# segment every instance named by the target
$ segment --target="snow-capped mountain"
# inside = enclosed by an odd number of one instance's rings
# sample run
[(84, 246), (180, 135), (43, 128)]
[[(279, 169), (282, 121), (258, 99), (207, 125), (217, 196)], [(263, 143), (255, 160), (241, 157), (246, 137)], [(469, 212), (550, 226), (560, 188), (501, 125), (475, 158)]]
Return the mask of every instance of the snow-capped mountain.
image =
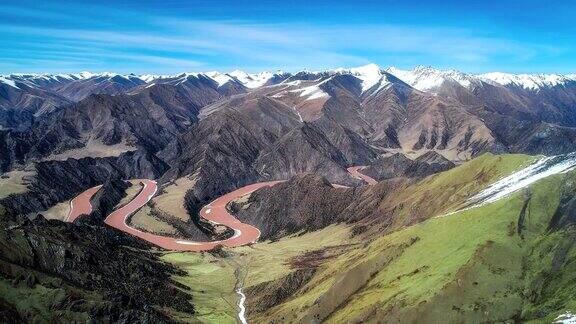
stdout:
[[(419, 150), (441, 150), (452, 159), (460, 159), (489, 149), (498, 151), (505, 146), (538, 153), (571, 150), (572, 146), (559, 147), (560, 143), (572, 143), (576, 137), (576, 83), (573, 76), (552, 75), (468, 74), (453, 70), (444, 71), (428, 67), (418, 67), (410, 71), (392, 67), (385, 69), (373, 64), (353, 68), (341, 68), (316, 72), (304, 71), (293, 73), (272, 72), (250, 73), (238, 70), (226, 73), (216, 71), (170, 75), (143, 75), (83, 72), (75, 74), (15, 74), (4, 76), (0, 79), (0, 121), (0, 127), (15, 129), (46, 118), (60, 118), (51, 111), (58, 109), (66, 110), (74, 124), (79, 122), (75, 110), (82, 106), (95, 119), (100, 115), (94, 111), (108, 105), (110, 112), (122, 111), (126, 108), (142, 107), (154, 110), (154, 114), (162, 114), (158, 107), (179, 110), (177, 116), (185, 116), (182, 123), (172, 128), (181, 130), (221, 109), (224, 102), (232, 108), (244, 105), (255, 112), (271, 109), (282, 113), (284, 119), (297, 123), (315, 123), (329, 133), (327, 137), (346, 147), (348, 161), (357, 161), (354, 155), (359, 141), (369, 141), (360, 145), (363, 151), (369, 152), (371, 145), (384, 148)], [(111, 138), (125, 129), (115, 129), (127, 120), (136, 123), (132, 117), (123, 114), (124, 119), (116, 119), (94, 136), (105, 134)], [(305, 133), (303, 138), (316, 137), (311, 133)], [(66, 127), (54, 126), (57, 131)], [(547, 135), (551, 140), (542, 141)], [(143, 108), (133, 112), (144, 112)]]
[[(232, 77), (233, 77), (240, 82), (246, 87), (251, 89), (260, 87), (264, 85), (271, 79), (276, 75), (270, 72), (265, 71), (255, 74), (246, 73), (245, 71), (235, 70), (227, 74)], [(283, 72), (279, 71), (276, 74), (283, 74)]]
[(468, 89), (483, 82), (506, 87), (518, 87), (527, 90), (537, 90), (543, 88), (548, 88), (576, 81), (576, 75), (548, 74), (515, 74), (498, 72), (494, 72), (475, 75), (476, 74), (468, 74), (455, 70), (440, 70), (429, 67), (425, 67), (419, 66), (412, 70), (403, 70), (392, 67), (385, 70), (390, 73), (419, 90), (424, 91), (429, 91), (439, 87), (446, 81), (453, 81)]
[(574, 76), (567, 76), (559, 74), (513, 74), (497, 72), (482, 74), (477, 77), (481, 79), (494, 82), (501, 85), (508, 86), (515, 86), (530, 90), (536, 90), (541, 88), (558, 86), (559, 85), (563, 85), (569, 82), (574, 82), (576, 79)]
[[(353, 68), (341, 68), (316, 72), (302, 71), (294, 73), (272, 72), (249, 73), (239, 70), (226, 73), (215, 71), (166, 75), (147, 74), (141, 75), (106, 72), (98, 73), (86, 72), (63, 74), (12, 74), (0, 76), (0, 84), (16, 89), (37, 89), (36, 93), (50, 93), (67, 101), (78, 101), (92, 94), (109, 94), (113, 95), (132, 92), (159, 84), (166, 84), (185, 87), (187, 92), (205, 93), (210, 90), (209, 102), (218, 97), (254, 91), (269, 93), (265, 88), (282, 86), (283, 92), (272, 92), (271, 96), (280, 97), (291, 93), (304, 100), (328, 99), (331, 95), (329, 89), (335, 87), (330, 77), (341, 76), (349, 76), (338, 81), (350, 84), (344, 86), (359, 92), (363, 98), (374, 96), (390, 85), (400, 80), (412, 88), (417, 90), (460, 100), (468, 105), (470, 99), (482, 102), (488, 99), (500, 110), (511, 106), (515, 109), (520, 106), (522, 111), (529, 111), (531, 106), (557, 106), (558, 102), (550, 103), (548, 99), (518, 98), (518, 96), (528, 96), (541, 90), (552, 91), (564, 91), (561, 95), (555, 93), (548, 96), (562, 98), (562, 105), (567, 107), (576, 93), (576, 75), (548, 74), (515, 74), (496, 72), (481, 74), (469, 74), (454, 70), (441, 70), (430, 67), (419, 66), (411, 70), (405, 70), (394, 67), (382, 68), (375, 64), (370, 64)], [(569, 91), (559, 90), (557, 86), (561, 86)], [(9, 108), (18, 108), (12, 103)], [(501, 91), (497, 95), (494, 91)]]
[(423, 91), (429, 91), (439, 87), (446, 81), (452, 81), (457, 83), (466, 88), (468, 88), (475, 82), (479, 81), (475, 76), (467, 74), (454, 70), (450, 70), (444, 71), (435, 69), (430, 67), (419, 66), (412, 70), (402, 70), (395, 67), (389, 67), (386, 71), (400, 79), (416, 89)]
[(340, 68), (332, 71), (341, 74), (349, 74), (361, 80), (362, 84), (362, 92), (365, 92), (371, 89), (378, 84), (378, 88), (373, 92), (376, 92), (384, 87), (389, 84), (389, 82), (386, 76), (385, 71), (375, 64), (368, 64), (368, 65), (347, 69)]
[(2, 76), (0, 76), (0, 82), (1, 84), (5, 84), (11, 87), (19, 89), (19, 88), (16, 84), (14, 80), (9, 79)]
[(380, 89), (386, 86), (389, 82), (386, 78), (388, 73), (421, 91), (430, 91), (440, 86), (447, 81), (454, 81), (467, 89), (481, 82), (504, 86), (511, 86), (534, 90), (545, 87), (552, 87), (576, 81), (576, 74), (565, 75), (559, 74), (516, 74), (497, 72), (493, 72), (481, 74), (469, 74), (454, 70), (441, 70), (430, 67), (419, 66), (411, 70), (405, 70), (394, 67), (382, 68), (374, 63), (354, 68), (341, 68), (330, 70), (313, 72), (303, 71), (291, 74), (279, 71), (275, 73), (266, 71), (258, 73), (249, 73), (239, 70), (226, 73), (215, 71), (192, 73), (183, 73), (172, 75), (159, 75), (149, 74), (141, 75), (112, 73), (112, 72), (93, 73), (85, 71), (73, 74), (13, 74), (1, 76), (4, 83), (13, 82), (28, 82), (30, 86), (54, 87), (75, 81), (97, 79), (101, 82), (109, 80), (121, 83), (127, 81), (138, 83), (150, 83), (154, 81), (203, 76), (212, 80), (220, 86), (230, 82), (236, 82), (249, 89), (255, 89), (266, 85), (271, 80), (279, 76), (292, 77), (287, 81), (301, 80), (303, 75), (314, 75), (349, 74), (359, 79), (362, 85), (362, 92), (367, 91), (378, 84)]

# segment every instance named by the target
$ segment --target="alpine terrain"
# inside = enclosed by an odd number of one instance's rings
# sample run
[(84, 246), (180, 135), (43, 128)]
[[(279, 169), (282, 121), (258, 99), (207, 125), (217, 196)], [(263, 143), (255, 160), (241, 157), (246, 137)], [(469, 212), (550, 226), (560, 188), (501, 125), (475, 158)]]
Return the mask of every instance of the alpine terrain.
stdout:
[(0, 323), (94, 322), (291, 323), (411, 323), (550, 322), (575, 323), (576, 315), (576, 75), (548, 74), (469, 73), (419, 66), (411, 70), (372, 65), (316, 71), (247, 73), (243, 71), (163, 74), (79, 73), (44, 74), (18, 73), (0, 75)]

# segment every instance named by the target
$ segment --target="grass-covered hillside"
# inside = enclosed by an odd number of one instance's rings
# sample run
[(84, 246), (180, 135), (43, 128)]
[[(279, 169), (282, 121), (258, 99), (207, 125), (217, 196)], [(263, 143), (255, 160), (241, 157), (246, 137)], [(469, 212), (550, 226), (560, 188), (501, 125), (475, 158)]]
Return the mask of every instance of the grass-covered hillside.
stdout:
[[(576, 172), (557, 175), (542, 180), (495, 203), (441, 217), (465, 204), (466, 200), (491, 183), (531, 163), (536, 158), (522, 155), (499, 156), (487, 154), (451, 170), (404, 187), (381, 203), (401, 202), (403, 207), (394, 214), (395, 219), (381, 235), (351, 233), (352, 224), (333, 225), (315, 232), (296, 234), (279, 240), (231, 250), (228, 256), (197, 255), (185, 253), (171, 254), (165, 258), (186, 267), (190, 272), (189, 285), (210, 280), (219, 284), (211, 284), (203, 291), (194, 294), (220, 298), (215, 307), (215, 298), (206, 298), (206, 307), (229, 313), (231, 323), (237, 307), (230, 307), (236, 285), (241, 285), (248, 296), (247, 305), (248, 318), (255, 323), (278, 322), (427, 322), (432, 323), (502, 321), (513, 320), (550, 322), (560, 314), (576, 310), (576, 251), (573, 246), (576, 236), (574, 211), (576, 188)], [(420, 209), (422, 221), (409, 226), (403, 219), (414, 216)], [(202, 309), (202, 300), (195, 297), (197, 309)], [(215, 312), (206, 311), (206, 319), (211, 319)]]

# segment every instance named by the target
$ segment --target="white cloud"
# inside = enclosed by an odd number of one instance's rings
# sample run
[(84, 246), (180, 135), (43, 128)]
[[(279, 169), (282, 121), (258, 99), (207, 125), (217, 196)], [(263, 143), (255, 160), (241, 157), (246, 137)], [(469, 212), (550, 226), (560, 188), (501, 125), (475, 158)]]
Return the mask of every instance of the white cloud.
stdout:
[[(561, 48), (552, 45), (527, 43), (505, 38), (480, 35), (476, 31), (462, 28), (434, 26), (417, 26), (389, 24), (369, 25), (320, 25), (296, 23), (284, 24), (259, 23), (248, 21), (204, 21), (180, 19), (129, 12), (112, 11), (108, 13), (118, 19), (122, 17), (131, 21), (118, 28), (62, 28), (21, 25), (0, 25), (4, 33), (15, 36), (15, 46), (9, 46), (0, 51), (4, 59), (2, 66), (26, 65), (26, 58), (40, 59), (36, 56), (56, 61), (60, 58), (78, 63), (78, 69), (83, 69), (83, 59), (89, 58), (92, 65), (100, 65), (124, 66), (125, 70), (118, 72), (173, 72), (192, 68), (205, 69), (245, 68), (249, 70), (277, 68), (288, 70), (307, 68), (314, 69), (362, 64), (372, 61), (385, 65), (404, 64), (437, 64), (461, 68), (472, 67), (477, 68), (503, 57), (521, 62), (529, 60), (540, 54), (562, 52)], [(17, 12), (21, 16), (39, 16), (38, 12), (30, 10)], [(84, 17), (67, 16), (67, 20), (80, 22)], [(19, 46), (33, 48), (24, 51)], [(44, 42), (33, 46), (36, 41)], [(26, 55), (16, 55), (21, 51)]]

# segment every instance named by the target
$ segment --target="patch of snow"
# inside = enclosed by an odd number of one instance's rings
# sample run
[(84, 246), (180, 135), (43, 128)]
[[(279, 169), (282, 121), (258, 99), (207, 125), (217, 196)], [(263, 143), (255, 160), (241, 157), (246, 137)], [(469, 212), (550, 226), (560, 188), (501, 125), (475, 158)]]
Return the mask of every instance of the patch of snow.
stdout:
[(299, 119), (300, 122), (304, 122), (302, 116), (295, 106), (292, 107), (296, 114), (298, 115)]
[(362, 84), (362, 92), (366, 92), (379, 83), (379, 88), (376, 90), (379, 90), (389, 84), (382, 70), (378, 65), (374, 64), (369, 64), (364, 66), (354, 68), (346, 69), (341, 68), (334, 70), (334, 72), (344, 74), (350, 74), (361, 80)]
[(324, 84), (325, 83), (332, 78), (329, 78), (317, 84), (293, 90), (290, 90), (290, 92), (300, 92), (300, 97), (308, 97), (304, 100), (311, 100), (325, 98), (329, 98), (330, 96), (329, 94), (320, 89), (320, 85)]
[[(181, 84), (185, 82), (191, 78), (197, 78), (202, 74), (196, 73), (182, 73), (178, 75), (166, 76), (162, 76), (161, 78), (157, 78), (158, 82), (163, 83), (168, 83), (177, 85)], [(208, 76), (205, 77), (209, 78)]]
[(55, 75), (55, 77), (64, 79), (69, 80), (75, 80), (74, 76), (69, 74), (59, 74)]
[(153, 81), (157, 79), (163, 78), (163, 76), (158, 75), (146, 74), (145, 75), (141, 75), (140, 78), (142, 80), (145, 82), (149, 82)]
[(288, 86), (297, 86), (301, 84), (302, 82), (302, 80), (297, 80), (288, 82), (284, 81), (280, 83), (280, 84)]
[(444, 215), (438, 216), (438, 218), (448, 216), (459, 212), (468, 210), (482, 206), (491, 203), (495, 202), (515, 192), (551, 175), (562, 174), (573, 170), (576, 166), (576, 152), (568, 154), (542, 158), (529, 166), (514, 173), (492, 184), (470, 199), (473, 205)]
[(91, 78), (97, 75), (88, 71), (83, 71), (78, 74), (74, 75), (82, 79), (86, 79)]
[(257, 88), (262, 86), (275, 75), (270, 72), (263, 72), (255, 74), (251, 74), (238, 70), (233, 71), (227, 74), (237, 79), (241, 83), (248, 88), (252, 89)]
[(485, 204), (494, 202), (537, 181), (552, 175), (561, 173), (575, 166), (576, 164), (576, 154), (571, 154), (565, 159), (560, 159), (556, 162), (557, 157), (546, 157), (531, 165), (515, 173), (496, 182), (471, 199), (474, 201), (478, 201)]
[(2, 83), (6, 84), (11, 87), (18, 89), (20, 89), (13, 80), (11, 80), (2, 76), (0, 76), (0, 83)]
[(204, 75), (205, 75), (213, 80), (218, 83), (218, 87), (220, 87), (229, 82), (234, 80), (232, 77), (226, 74), (215, 71), (210, 71), (212, 72), (205, 72)]
[(61, 83), (74, 81), (79, 79), (78, 75), (68, 74), (37, 74), (33, 73), (21, 74), (15, 73), (10, 75), (6, 78), (23, 83), (31, 87), (35, 87), (47, 84), (61, 84)]
[(514, 74), (498, 72), (492, 72), (478, 75), (478, 77), (486, 81), (496, 83), (505, 86), (517, 86), (529, 90), (537, 90), (546, 87), (552, 87), (565, 84), (566, 82), (575, 81), (571, 78), (560, 74)]
[(570, 312), (566, 312), (566, 313), (560, 315), (555, 318), (553, 323), (568, 324), (576, 324), (576, 314)]
[(386, 71), (416, 89), (422, 91), (429, 91), (439, 87), (446, 81), (448, 80), (456, 82), (466, 88), (470, 88), (473, 82), (476, 78), (470, 75), (454, 70), (443, 71), (428, 67), (419, 66), (412, 70), (403, 70), (393, 67), (388, 68)]

